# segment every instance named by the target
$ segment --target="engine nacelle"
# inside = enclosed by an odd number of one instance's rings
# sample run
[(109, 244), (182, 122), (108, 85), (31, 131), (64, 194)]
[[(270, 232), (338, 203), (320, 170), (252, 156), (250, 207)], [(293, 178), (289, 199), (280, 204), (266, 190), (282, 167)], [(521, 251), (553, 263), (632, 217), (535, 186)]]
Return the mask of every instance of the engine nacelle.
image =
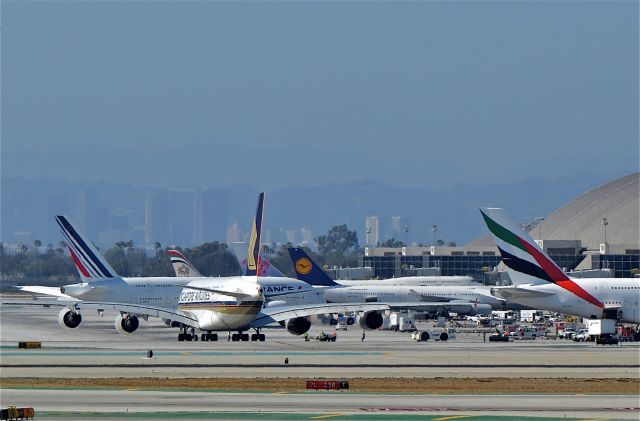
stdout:
[(307, 332), (311, 328), (311, 323), (309, 319), (305, 317), (299, 317), (287, 320), (286, 327), (287, 331), (292, 334), (297, 335), (301, 335)]
[(72, 328), (77, 328), (80, 324), (82, 320), (82, 317), (80, 313), (77, 313), (65, 307), (59, 312), (58, 317), (58, 322), (61, 327)]
[(139, 326), (139, 321), (136, 316), (130, 315), (126, 318), (119, 314), (115, 320), (115, 327), (118, 332), (122, 334), (127, 335), (133, 333)]
[(377, 311), (371, 311), (363, 314), (359, 319), (359, 324), (361, 328), (369, 330), (373, 330), (377, 329), (381, 327), (383, 323), (383, 317), (381, 313)]

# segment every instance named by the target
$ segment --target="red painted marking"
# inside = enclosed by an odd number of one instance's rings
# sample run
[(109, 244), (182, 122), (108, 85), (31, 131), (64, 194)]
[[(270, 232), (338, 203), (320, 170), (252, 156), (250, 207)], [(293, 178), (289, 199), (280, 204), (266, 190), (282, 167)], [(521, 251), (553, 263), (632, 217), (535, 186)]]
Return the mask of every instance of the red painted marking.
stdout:
[(172, 256), (183, 257), (183, 256), (180, 252), (173, 250), (169, 250), (167, 253)]
[(71, 254), (73, 260), (77, 267), (85, 277), (92, 277), (90, 274), (82, 264), (78, 257), (72, 249), (68, 245), (68, 248)]
[(564, 273), (558, 268), (556, 264), (549, 259), (536, 248), (519, 237), (518, 238), (521, 243), (534, 258), (542, 268), (551, 278), (557, 285), (569, 291), (580, 298), (600, 308), (604, 308), (604, 304), (598, 300), (573, 281)]

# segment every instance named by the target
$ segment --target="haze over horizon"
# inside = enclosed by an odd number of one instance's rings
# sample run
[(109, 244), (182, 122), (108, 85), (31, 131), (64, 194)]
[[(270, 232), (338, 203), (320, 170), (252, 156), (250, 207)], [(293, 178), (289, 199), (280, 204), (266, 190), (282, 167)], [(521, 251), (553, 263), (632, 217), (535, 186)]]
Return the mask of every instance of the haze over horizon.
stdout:
[(53, 2), (2, 2), (2, 176), (75, 180), (105, 180), (152, 187), (223, 187), (246, 185), (259, 190), (371, 180), (398, 187), (436, 189), (524, 180), (537, 176), (566, 177), (587, 170), (602, 174), (630, 173), (638, 170), (638, 2), (409, 2), (401, 3), (239, 2)]

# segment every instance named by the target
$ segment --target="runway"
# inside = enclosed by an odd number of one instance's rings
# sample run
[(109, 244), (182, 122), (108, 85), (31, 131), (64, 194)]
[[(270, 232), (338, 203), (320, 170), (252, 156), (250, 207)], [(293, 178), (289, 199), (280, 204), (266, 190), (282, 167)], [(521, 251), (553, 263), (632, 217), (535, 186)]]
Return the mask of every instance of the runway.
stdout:
[[(460, 334), (456, 340), (445, 342), (414, 342), (408, 333), (377, 331), (369, 332), (365, 341), (361, 342), (361, 330), (356, 327), (338, 333), (338, 339), (335, 343), (312, 341), (308, 342), (281, 329), (267, 329), (267, 342), (228, 343), (223, 332), (219, 342), (176, 342), (177, 330), (166, 326), (159, 320), (142, 321), (139, 330), (127, 336), (117, 333), (113, 327), (114, 314), (106, 314), (101, 318), (96, 314), (84, 314), (81, 326), (73, 330), (60, 327), (56, 320), (58, 309), (52, 308), (2, 306), (1, 317), (2, 338), (0, 342), (2, 377), (100, 377), (104, 376), (139, 377), (147, 376), (186, 377), (290, 377), (316, 376), (399, 377), (520, 377), (637, 378), (640, 367), (638, 343), (606, 347), (561, 340), (542, 340), (507, 343), (488, 343), (480, 333)], [(16, 350), (17, 341), (42, 341), (42, 350)], [(323, 329), (333, 329), (326, 326), (312, 326), (311, 336)], [(150, 348), (154, 353), (154, 359), (145, 358)], [(420, 328), (434, 329), (431, 325), (419, 324)], [(286, 367), (283, 363), (286, 357), (290, 361)]]
[[(1, 378), (32, 377), (73, 378), (154, 377), (180, 378), (187, 377), (213, 378), (220, 377), (269, 378), (375, 378), (396, 377), (419, 378), (481, 378), (494, 377), (517, 378), (556, 378), (567, 377), (588, 379), (607, 378), (636, 379), (640, 377), (640, 350), (637, 343), (606, 347), (560, 340), (542, 340), (507, 343), (483, 343), (483, 335), (475, 333), (458, 335), (456, 340), (445, 342), (414, 342), (407, 333), (376, 331), (368, 332), (365, 342), (361, 341), (361, 330), (354, 328), (338, 332), (338, 341), (334, 343), (306, 341), (281, 329), (268, 329), (266, 342), (176, 342), (177, 331), (156, 320), (142, 321), (140, 330), (129, 336), (123, 336), (113, 329), (114, 314), (83, 314), (83, 324), (75, 330), (61, 328), (55, 320), (59, 309), (2, 306), (0, 316), (1, 341), (0, 360)], [(275, 417), (288, 413), (326, 415), (338, 412), (349, 416), (396, 413), (417, 414), (484, 415), (497, 414), (518, 416), (638, 419), (638, 395), (534, 395), (518, 394), (483, 394), (482, 389), (471, 395), (378, 394), (338, 393), (233, 393), (186, 391), (82, 390), (10, 389), (2, 388), (2, 405), (11, 404), (33, 406), (55, 418), (55, 412), (72, 410), (101, 412), (134, 411), (152, 412), (193, 411), (219, 420), (224, 412), (241, 413), (273, 412)], [(17, 350), (17, 341), (42, 341), (42, 350)], [(312, 326), (311, 333), (322, 330), (330, 327)], [(152, 359), (145, 358), (148, 349), (155, 351)], [(433, 329), (429, 324), (419, 327)]]
[[(19, 406), (34, 406), (43, 412), (60, 411), (117, 413), (154, 412), (177, 412), (181, 411), (222, 413), (247, 411), (249, 402), (254, 411), (284, 414), (305, 412), (315, 414), (340, 413), (344, 414), (375, 413), (396, 413), (481, 414), (533, 416), (607, 418), (633, 419), (638, 417), (637, 396), (615, 395), (595, 399), (591, 396), (561, 395), (546, 396), (534, 395), (502, 395), (498, 396), (476, 395), (396, 395), (337, 393), (299, 393), (291, 394), (245, 393), (170, 392), (93, 390), (22, 390), (4, 389), (2, 396), (3, 405), (9, 401)], [(544, 405), (539, 404), (544, 399)]]

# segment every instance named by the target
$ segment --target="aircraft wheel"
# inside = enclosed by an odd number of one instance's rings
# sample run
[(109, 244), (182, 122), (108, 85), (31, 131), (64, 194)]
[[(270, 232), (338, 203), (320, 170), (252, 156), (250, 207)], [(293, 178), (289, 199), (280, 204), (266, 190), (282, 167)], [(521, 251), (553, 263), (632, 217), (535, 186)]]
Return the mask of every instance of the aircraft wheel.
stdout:
[(184, 335), (183, 333), (179, 333), (178, 336), (178, 341), (181, 342), (185, 340)]
[(249, 341), (249, 334), (240, 334), (241, 340), (244, 341)]
[(239, 341), (239, 337), (237, 336), (240, 336), (236, 333), (233, 333), (231, 337), (232, 341), (236, 342)]
[(209, 334), (209, 340), (212, 341), (218, 341), (218, 334), (214, 333), (215, 334)]
[(258, 340), (262, 342), (264, 342), (266, 338), (264, 334), (258, 334)]
[(258, 340), (258, 335), (254, 333), (255, 334), (251, 334), (251, 341), (254, 342)]
[(203, 333), (202, 333), (200, 338), (202, 342), (203, 341), (207, 341), (209, 340), (208, 337), (210, 335)]

